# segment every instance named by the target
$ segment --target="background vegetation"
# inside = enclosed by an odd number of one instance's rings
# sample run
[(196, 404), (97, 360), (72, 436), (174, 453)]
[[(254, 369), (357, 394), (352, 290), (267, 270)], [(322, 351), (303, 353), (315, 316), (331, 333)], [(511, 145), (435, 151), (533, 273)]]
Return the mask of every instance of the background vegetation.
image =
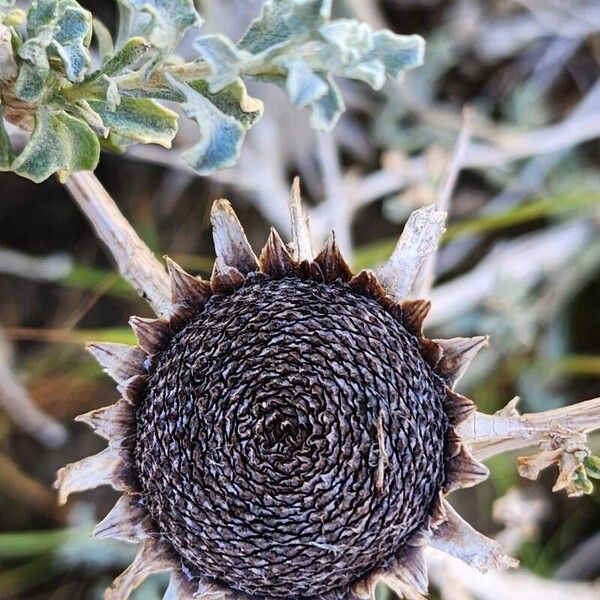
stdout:
[[(439, 0), (337, 0), (334, 12), (403, 34), (419, 33), (428, 41), (424, 66), (408, 73), (402, 83), (389, 82), (377, 93), (363, 83), (345, 80), (339, 83), (348, 108), (331, 134), (311, 130), (308, 114), (292, 108), (282, 91), (260, 83), (248, 83), (251, 93), (264, 99), (266, 110), (260, 122), (249, 132), (237, 166), (208, 177), (196, 175), (177, 154), (155, 146), (134, 147), (123, 156), (102, 154), (97, 174), (141, 236), (158, 255), (167, 253), (190, 271), (208, 275), (214, 258), (207, 214), (214, 197), (231, 199), (256, 249), (265, 241), (271, 223), (286, 232), (288, 189), (292, 176), (299, 173), (317, 237), (334, 228), (356, 267), (374, 266), (388, 257), (410, 211), (435, 200), (462, 122), (461, 109), (470, 105), (472, 136), (450, 207), (449, 225), (438, 261), (430, 331), (436, 336), (490, 333), (492, 347), (479, 356), (461, 386), (487, 413), (500, 409), (513, 395), (521, 395), (523, 411), (553, 408), (600, 395), (600, 143), (600, 8), (595, 0), (460, 0), (451, 2)], [(0, 191), (0, 397), (0, 598), (99, 599), (104, 588), (132, 557), (132, 548), (88, 539), (92, 521), (105, 514), (116, 498), (108, 488), (82, 495), (59, 510), (51, 486), (57, 467), (100, 450), (104, 444), (84, 426), (71, 422), (75, 415), (114, 401), (113, 384), (81, 347), (86, 339), (135, 342), (126, 322), (130, 314), (149, 315), (149, 309), (118, 276), (86, 221), (55, 178), (37, 185), (9, 173), (0, 173)], [(491, 519), (493, 502), (517, 486), (539, 509), (516, 552), (526, 569), (544, 577), (590, 580), (600, 576), (600, 486), (590, 495), (574, 500), (552, 492), (553, 472), (532, 483), (518, 478), (515, 456), (506, 455), (490, 460), (491, 480), (455, 499), (470, 522), (491, 536), (502, 526)], [(198, 1), (208, 31), (221, 32), (236, 40), (260, 9), (259, 0)], [(24, 404), (14, 405), (9, 368), (21, 378), (35, 403), (52, 421)], [(115, 4), (110, 0), (81, 2), (110, 25), (115, 22)], [(152, 577), (137, 593), (137, 599), (162, 598), (164, 579)], [(187, 148), (196, 135), (194, 122), (181, 118), (176, 147)], [(598, 455), (599, 437), (590, 444)]]

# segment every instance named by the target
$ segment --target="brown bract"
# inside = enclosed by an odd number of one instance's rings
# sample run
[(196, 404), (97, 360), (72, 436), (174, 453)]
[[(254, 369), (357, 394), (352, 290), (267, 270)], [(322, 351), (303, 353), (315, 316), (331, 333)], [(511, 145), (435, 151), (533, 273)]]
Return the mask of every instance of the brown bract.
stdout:
[(423, 323), (430, 306), (426, 300), (395, 299), (371, 270), (352, 274), (332, 236), (314, 258), (303, 213), (296, 194), (291, 205), (293, 240), (288, 248), (274, 229), (257, 258), (227, 200), (216, 201), (211, 212), (217, 258), (210, 282), (191, 276), (167, 258), (172, 292), (171, 315), (154, 320), (132, 317), (131, 322), (139, 345), (90, 344), (89, 349), (118, 384), (123, 396), (116, 404), (79, 417), (109, 442), (107, 450), (61, 469), (56, 480), (62, 502), (73, 492), (107, 484), (125, 493), (93, 534), (142, 544), (136, 560), (108, 589), (106, 598), (124, 599), (149, 573), (168, 570), (173, 574), (164, 599), (202, 598), (219, 594), (231, 599), (285, 598), (340, 600), (372, 597), (376, 581), (382, 580), (408, 599), (427, 593), (427, 577), (423, 549), (429, 544), (468, 560), (475, 555), (481, 568), (508, 563), (496, 544), (470, 528), (447, 503), (444, 496), (456, 489), (475, 485), (488, 475), (487, 469), (473, 458), (455, 428), (476, 409), (472, 402), (451, 389), (475, 354), (487, 341), (485, 337), (433, 340), (423, 336)]

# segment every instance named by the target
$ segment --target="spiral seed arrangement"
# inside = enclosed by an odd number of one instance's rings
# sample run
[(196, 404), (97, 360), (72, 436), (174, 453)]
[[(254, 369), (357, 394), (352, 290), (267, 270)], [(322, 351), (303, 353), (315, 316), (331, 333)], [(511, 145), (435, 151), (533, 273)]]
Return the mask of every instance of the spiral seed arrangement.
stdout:
[(460, 544), (454, 513), (443, 497), (454, 489), (475, 484), (488, 475), (486, 469), (471, 457), (454, 428), (475, 409), (471, 401), (452, 391), (453, 383), (486, 338), (429, 340), (421, 333), (429, 302), (391, 298), (372, 271), (352, 274), (331, 237), (319, 255), (312, 258), (305, 224), (296, 217), (291, 251), (273, 230), (258, 260), (227, 201), (216, 201), (212, 214), (217, 258), (210, 283), (190, 275), (168, 260), (174, 306), (170, 318), (130, 320), (140, 345), (92, 344), (89, 349), (119, 384), (124, 396), (114, 405), (80, 417), (110, 442), (106, 451), (60, 470), (57, 483), (64, 501), (69, 493), (107, 483), (124, 493), (115, 507), (94, 531), (98, 537), (112, 537), (143, 543), (135, 561), (113, 584), (106, 598), (123, 599), (151, 572), (167, 570), (173, 574), (164, 599), (202, 598), (219, 594), (229, 598), (289, 598), (338, 600), (370, 597), (380, 577), (402, 594), (426, 593), (427, 585), (423, 548), (427, 544)]

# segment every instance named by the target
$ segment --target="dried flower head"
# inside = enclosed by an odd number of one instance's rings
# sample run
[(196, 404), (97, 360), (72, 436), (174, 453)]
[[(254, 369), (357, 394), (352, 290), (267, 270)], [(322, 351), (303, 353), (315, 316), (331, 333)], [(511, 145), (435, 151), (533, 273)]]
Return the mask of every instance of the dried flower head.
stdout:
[(274, 230), (257, 259), (228, 201), (215, 201), (212, 217), (217, 258), (210, 282), (191, 276), (169, 260), (173, 308), (169, 318), (130, 320), (140, 345), (90, 344), (91, 352), (118, 383), (123, 396), (116, 404), (79, 417), (109, 441), (107, 450), (61, 469), (57, 482), (63, 502), (71, 492), (108, 484), (124, 493), (94, 535), (143, 543), (136, 559), (107, 592), (107, 599), (123, 599), (151, 572), (169, 570), (173, 575), (165, 599), (201, 598), (220, 594), (229, 599), (290, 598), (335, 600), (369, 598), (379, 578), (410, 599), (428, 591), (423, 550), (427, 543), (461, 556), (485, 539), (486, 564), (507, 562), (495, 545), (462, 522), (443, 497), (454, 490), (474, 485), (487, 476), (487, 469), (472, 457), (455, 429), (476, 408), (472, 402), (451, 389), (486, 337), (431, 340), (421, 330), (430, 305), (424, 300), (398, 300), (382, 283), (390, 278), (367, 271), (352, 274), (332, 236), (314, 259), (298, 196), (292, 200), (293, 241), (288, 249)]

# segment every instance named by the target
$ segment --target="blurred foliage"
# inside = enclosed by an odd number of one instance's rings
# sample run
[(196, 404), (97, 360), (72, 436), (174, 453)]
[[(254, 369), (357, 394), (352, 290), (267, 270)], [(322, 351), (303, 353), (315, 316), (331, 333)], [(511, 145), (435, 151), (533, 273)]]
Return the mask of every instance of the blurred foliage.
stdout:
[[(534, 14), (515, 3), (471, 1), (335, 2), (334, 18), (322, 22), (325, 3), (287, 2), (287, 6), (314, 8), (312, 13), (277, 12), (270, 2), (240, 42), (195, 29), (199, 21), (190, 1), (178, 0), (176, 14), (160, 10), (170, 3), (120, 0), (116, 18), (112, 19), (113, 2), (81, 2), (94, 11), (89, 42), (89, 14), (66, 2), (37, 4), (62, 6), (52, 24), (31, 23), (38, 28), (22, 57), (12, 35), (25, 43), (30, 39), (24, 14), (15, 8), (4, 11), (2, 25), (11, 31), (11, 63), (0, 33), (0, 70), (13, 68), (25, 96), (35, 93), (35, 69), (45, 70), (51, 109), (38, 117), (38, 133), (84, 162), (93, 160), (97, 148), (90, 135), (76, 136), (88, 144), (74, 147), (71, 133), (84, 124), (103, 148), (119, 152), (126, 146), (157, 141), (168, 146), (177, 126), (196, 168), (235, 158), (248, 127), (254, 129), (245, 141), (251, 168), (228, 171), (223, 178), (197, 179), (168, 167), (104, 155), (97, 173), (158, 257), (165, 252), (191, 271), (209, 275), (213, 257), (207, 218), (213, 197), (232, 198), (256, 249), (273, 223), (246, 182), (253, 173), (267, 196), (273, 181), (288, 181), (292, 173), (302, 172), (307, 202), (318, 209), (327, 192), (319, 175), (318, 153), (300, 115), (289, 112), (285, 104), (306, 108), (312, 124), (329, 125), (338, 118), (342, 91), (346, 110), (335, 132), (342, 170), (351, 174), (349, 189), (359, 188), (370, 173), (385, 173), (388, 156), (400, 156), (406, 165), (427, 163), (419, 183), (412, 180), (409, 167), (401, 173), (408, 182), (382, 194), (358, 213), (353, 227), (355, 268), (372, 267), (385, 260), (394, 247), (406, 216), (417, 204), (434, 199), (443, 171), (429, 156), (450, 151), (460, 124), (460, 109), (469, 102), (480, 114), (476, 138), (493, 144), (505, 126), (520, 132), (568, 119), (592, 89), (597, 76), (597, 36), (563, 38), (551, 27), (537, 35)], [(37, 404), (67, 424), (75, 414), (109, 403), (117, 392), (81, 346), (89, 340), (134, 343), (133, 333), (125, 325), (129, 314), (148, 314), (148, 309), (109, 264), (88, 226), (55, 181), (36, 186), (4, 172), (0, 176), (0, 244), (33, 255), (63, 250), (75, 257), (73, 270), (53, 284), (1, 275), (2, 323), (14, 345), (18, 368)], [(504, 281), (484, 302), (433, 330), (434, 335), (492, 333), (491, 347), (478, 358), (460, 385), (485, 412), (494, 412), (519, 393), (525, 411), (548, 409), (600, 395), (600, 347), (598, 343), (600, 288), (593, 240), (559, 272), (546, 274), (526, 286)], [(441, 282), (452, 282), (487, 258), (495, 245), (551, 230), (560, 223), (597, 223), (600, 182), (598, 143), (592, 141), (575, 149), (462, 173), (453, 201), (440, 264), (450, 257)], [(68, 522), (30, 508), (26, 497), (17, 498), (0, 488), (0, 597), (34, 600), (98, 599), (111, 579), (128, 563), (132, 548), (88, 541), (89, 523), (106, 513), (115, 497), (104, 489), (74, 500)], [(490, 481), (453, 499), (461, 513), (488, 535), (498, 530), (490, 518), (492, 503), (515, 485), (533, 497), (543, 497), (551, 508), (536, 533), (521, 546), (517, 555), (527, 569), (551, 577), (600, 527), (598, 485), (593, 494), (574, 501), (552, 493), (553, 471), (532, 483), (519, 478), (514, 454), (489, 460)], [(49, 452), (0, 415), (1, 450), (26, 475), (50, 490), (56, 468), (103, 447), (81, 424), (70, 424), (70, 442)], [(428, 39), (425, 65), (410, 73), (401, 87), (388, 80), (377, 95), (369, 86), (379, 87), (382, 67), (368, 56), (381, 22), (366, 28), (352, 8), (378, 5), (383, 23), (401, 34), (416, 32)], [(197, 3), (206, 20), (220, 10), (242, 31), (246, 13), (259, 14), (261, 2), (225, 0)], [(19, 155), (0, 128), (0, 168), (12, 170)], [(160, 600), (165, 580), (154, 578), (136, 594), (139, 600)], [(256, 40), (278, 29), (293, 37), (265, 49)], [(268, 109), (255, 126), (259, 104), (245, 92), (247, 84), (255, 96), (264, 91)], [(193, 118), (174, 121), (165, 106), (173, 100)], [(284, 90), (283, 108), (265, 86), (253, 87), (258, 80)], [(57, 31), (67, 24), (80, 31), (69, 45)], [(551, 311), (538, 298), (557, 298), (564, 292), (566, 297)], [(565, 28), (583, 21), (560, 9)], [(50, 168), (66, 170), (61, 158), (48, 154)], [(16, 163), (26, 170), (35, 162), (35, 153)], [(589, 557), (592, 577), (600, 574), (597, 557)], [(408, 35), (397, 39), (414, 50), (415, 39)], [(384, 586), (378, 587), (379, 599), (394, 597)], [(219, 20), (207, 31), (225, 31)], [(595, 437), (591, 448), (598, 455), (600, 439)], [(324, 51), (302, 53), (319, 43)], [(330, 75), (343, 77), (334, 88)], [(224, 132), (230, 146), (220, 147)], [(514, 24), (515, 36), (502, 23)], [(279, 127), (281, 136), (266, 135)], [(555, 254), (564, 252), (558, 239)]]

